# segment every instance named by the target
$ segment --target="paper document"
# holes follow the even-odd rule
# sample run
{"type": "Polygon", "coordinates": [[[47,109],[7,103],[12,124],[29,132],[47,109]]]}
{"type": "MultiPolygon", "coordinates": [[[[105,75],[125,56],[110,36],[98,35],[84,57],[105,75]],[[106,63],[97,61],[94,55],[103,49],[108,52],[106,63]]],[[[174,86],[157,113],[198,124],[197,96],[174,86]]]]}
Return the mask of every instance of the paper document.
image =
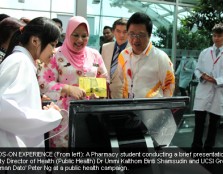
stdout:
{"type": "Polygon", "coordinates": [[[104,78],[87,77],[79,77],[79,87],[85,90],[86,91],[86,95],[89,96],[94,93],[98,96],[101,97],[107,97],[107,90],[106,79],[104,78]]]}

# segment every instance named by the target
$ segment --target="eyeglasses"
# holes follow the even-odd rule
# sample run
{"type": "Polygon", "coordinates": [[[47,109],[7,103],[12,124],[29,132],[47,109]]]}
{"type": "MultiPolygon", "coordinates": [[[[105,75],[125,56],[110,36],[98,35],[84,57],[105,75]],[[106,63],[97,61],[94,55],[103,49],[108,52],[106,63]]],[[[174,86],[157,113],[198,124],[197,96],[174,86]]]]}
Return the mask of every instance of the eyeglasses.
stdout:
{"type": "Polygon", "coordinates": [[[87,40],[89,36],[88,35],[84,35],[73,34],[70,36],[72,36],[76,39],[74,40],[78,40],[81,36],[82,40],[87,40]]]}
{"type": "Polygon", "coordinates": [[[143,39],[148,36],[145,34],[134,34],[131,33],[127,35],[132,39],[136,38],[139,39],[143,39]]]}

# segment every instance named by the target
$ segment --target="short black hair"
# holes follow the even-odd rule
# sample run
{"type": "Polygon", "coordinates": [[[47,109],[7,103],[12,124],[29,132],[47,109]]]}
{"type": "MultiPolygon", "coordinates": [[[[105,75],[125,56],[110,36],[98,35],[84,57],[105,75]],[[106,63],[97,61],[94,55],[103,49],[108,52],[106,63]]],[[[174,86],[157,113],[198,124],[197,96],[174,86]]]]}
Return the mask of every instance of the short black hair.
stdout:
{"type": "Polygon", "coordinates": [[[63,27],[63,24],[61,20],[57,18],[55,18],[51,19],[55,22],[60,23],[61,27],[63,27]]]}
{"type": "Polygon", "coordinates": [[[216,33],[220,34],[223,33],[223,23],[218,23],[217,25],[216,23],[212,29],[212,33],[216,33]]]}
{"type": "Polygon", "coordinates": [[[103,30],[108,29],[112,31],[112,27],[108,26],[104,26],[103,30]]]}
{"type": "Polygon", "coordinates": [[[127,32],[128,30],[130,25],[133,24],[144,24],[146,26],[146,30],[147,30],[149,36],[150,36],[152,32],[152,28],[153,26],[151,18],[146,14],[141,12],[137,12],[135,13],[128,19],[127,26],[127,32]]]}

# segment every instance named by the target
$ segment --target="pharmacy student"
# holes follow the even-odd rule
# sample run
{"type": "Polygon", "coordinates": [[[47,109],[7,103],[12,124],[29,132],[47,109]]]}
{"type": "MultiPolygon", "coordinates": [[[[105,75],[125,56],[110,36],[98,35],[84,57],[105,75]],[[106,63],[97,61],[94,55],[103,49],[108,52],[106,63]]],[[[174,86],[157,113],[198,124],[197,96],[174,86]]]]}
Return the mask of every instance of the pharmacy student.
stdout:
{"type": "Polygon", "coordinates": [[[39,87],[36,75],[37,70],[35,63],[38,58],[42,61],[46,63],[50,62],[50,57],[53,55],[60,33],[59,29],[54,22],[47,18],[39,17],[32,20],[25,26],[17,30],[12,37],[5,58],[0,66],[0,141],[0,147],[44,147],[44,134],[58,126],[62,119],[59,107],[52,103],[42,109],[39,87]]]}
{"type": "Polygon", "coordinates": [[[223,115],[223,54],[223,23],[219,23],[214,25],[212,29],[212,40],[214,44],[210,47],[206,48],[202,50],[198,58],[198,62],[195,70],[195,74],[199,82],[196,90],[193,109],[195,114],[195,122],[194,135],[192,145],[192,152],[203,152],[203,151],[208,153],[213,151],[215,146],[215,142],[219,126],[220,120],[223,115]],[[207,115],[209,117],[207,133],[205,135],[205,124],[207,115]]]}

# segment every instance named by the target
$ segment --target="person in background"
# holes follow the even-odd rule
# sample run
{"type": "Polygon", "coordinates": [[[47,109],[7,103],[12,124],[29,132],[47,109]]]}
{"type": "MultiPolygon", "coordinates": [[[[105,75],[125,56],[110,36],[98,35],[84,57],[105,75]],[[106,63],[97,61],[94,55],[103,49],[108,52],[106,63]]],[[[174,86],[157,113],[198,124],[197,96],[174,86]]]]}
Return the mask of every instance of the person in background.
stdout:
{"type": "Polygon", "coordinates": [[[223,114],[223,107],[222,103],[223,99],[223,55],[223,23],[219,23],[214,26],[212,30],[212,39],[214,44],[210,47],[205,49],[200,53],[195,71],[195,75],[199,80],[198,87],[197,85],[195,96],[193,109],[195,113],[195,123],[194,136],[192,144],[192,151],[197,152],[201,152],[203,149],[206,153],[212,151],[215,144],[216,135],[219,124],[220,118],[223,114]],[[203,137],[205,122],[207,114],[209,115],[209,121],[208,130],[205,142],[202,141],[203,137]]]}
{"type": "Polygon", "coordinates": [[[8,17],[4,19],[0,22],[0,65],[5,55],[9,45],[10,40],[15,31],[19,29],[21,27],[25,25],[26,24],[17,19],[12,17],[8,17]]]}
{"type": "Polygon", "coordinates": [[[64,42],[66,34],[67,33],[62,33],[61,36],[61,40],[64,42]]]}
{"type": "Polygon", "coordinates": [[[102,56],[110,78],[109,79],[108,98],[122,98],[122,83],[119,77],[118,71],[117,68],[118,60],[118,56],[122,50],[124,50],[127,46],[131,46],[128,43],[128,37],[126,25],[127,25],[127,19],[121,18],[120,18],[113,23],[112,31],[116,41],[103,44],[102,49],[102,56]]]}
{"type": "Polygon", "coordinates": [[[40,92],[38,82],[36,76],[36,71],[35,60],[40,59],[47,64],[54,51],[60,33],[59,29],[50,19],[39,17],[29,22],[26,26],[17,30],[12,37],[10,44],[6,53],[6,57],[0,66],[0,140],[0,147],[44,147],[44,133],[49,131],[58,126],[62,119],[58,106],[52,103],[43,108],[46,110],[42,110],[42,106],[40,96],[40,92]]]}
{"type": "MultiPolygon", "coordinates": [[[[56,53],[48,66],[42,66],[38,74],[39,84],[42,94],[44,94],[52,99],[57,101],[58,106],[64,109],[68,110],[70,100],[79,100],[86,99],[86,93],[84,89],[79,88],[79,77],[96,77],[107,78],[107,71],[102,58],[98,51],[87,46],[89,38],[90,31],[89,30],[89,25],[87,21],[84,17],[78,16],[74,16],[69,19],[66,34],[65,40],[62,46],[58,48],[56,53]]],[[[56,136],[50,140],[50,147],[68,147],[68,129],[61,134],[56,136]]],[[[64,118],[61,124],[57,128],[50,132],[50,136],[55,134],[67,127],[68,123],[68,118],[64,118]]]]}
{"type": "Polygon", "coordinates": [[[62,35],[61,37],[63,29],[63,25],[62,21],[58,18],[54,18],[52,19],[60,29],[61,33],[57,46],[57,47],[62,46],[63,42],[64,41],[62,35]]]}
{"type": "Polygon", "coordinates": [[[153,25],[151,19],[147,14],[138,12],[132,15],[127,22],[128,40],[131,46],[127,48],[121,52],[118,58],[118,66],[121,79],[123,83],[123,98],[142,98],[165,97],[171,97],[173,94],[175,86],[175,78],[174,74],[173,65],[166,53],[152,45],[152,42],[150,41],[152,30],[153,25]]]}
{"type": "Polygon", "coordinates": [[[190,94],[190,86],[189,86],[191,81],[193,77],[194,72],[196,65],[196,60],[192,57],[187,57],[183,56],[177,69],[175,73],[176,77],[178,77],[179,82],[178,83],[179,89],[181,93],[181,96],[189,96],[190,94]]]}
{"type": "Polygon", "coordinates": [[[114,41],[114,36],[112,31],[112,27],[108,26],[104,26],[103,31],[103,35],[104,36],[100,37],[100,48],[99,52],[101,53],[102,49],[102,45],[105,43],[112,42],[114,41]]]}

